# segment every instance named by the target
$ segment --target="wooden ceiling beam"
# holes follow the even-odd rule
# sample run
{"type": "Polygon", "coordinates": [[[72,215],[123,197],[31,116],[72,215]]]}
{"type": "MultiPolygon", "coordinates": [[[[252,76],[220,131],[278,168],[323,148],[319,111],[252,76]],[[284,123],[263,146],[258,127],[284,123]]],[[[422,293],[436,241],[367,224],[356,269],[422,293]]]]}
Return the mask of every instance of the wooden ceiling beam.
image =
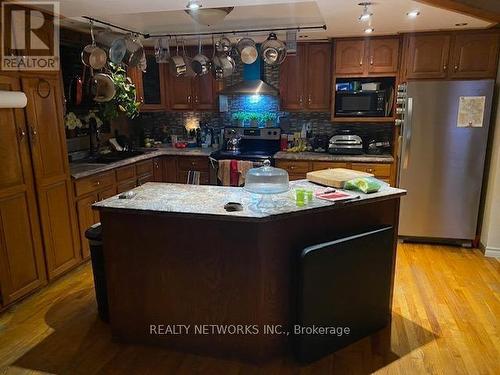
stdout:
{"type": "Polygon", "coordinates": [[[418,2],[432,6],[468,15],[473,17],[497,24],[500,23],[500,0],[415,0],[418,2]]]}

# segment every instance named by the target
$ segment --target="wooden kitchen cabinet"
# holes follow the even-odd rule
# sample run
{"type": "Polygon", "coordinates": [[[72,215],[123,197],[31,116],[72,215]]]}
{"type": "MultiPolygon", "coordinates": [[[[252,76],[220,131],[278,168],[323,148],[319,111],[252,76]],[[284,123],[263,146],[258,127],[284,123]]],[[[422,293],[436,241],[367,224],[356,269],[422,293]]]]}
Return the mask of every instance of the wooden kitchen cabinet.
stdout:
{"type": "Polygon", "coordinates": [[[84,259],[88,259],[90,256],[90,251],[88,241],[85,236],[85,231],[91,226],[99,221],[99,217],[97,211],[94,211],[91,206],[99,201],[98,193],[94,193],[89,195],[82,198],[77,201],[77,210],[79,227],[80,235],[80,242],[82,257],[84,259]]]}
{"type": "Polygon", "coordinates": [[[338,75],[356,75],[363,76],[371,74],[397,74],[399,63],[399,47],[400,41],[399,37],[376,37],[372,38],[337,40],[335,42],[335,73],[338,75]]]}
{"type": "Polygon", "coordinates": [[[406,78],[410,79],[427,78],[445,78],[447,75],[449,54],[451,39],[450,34],[416,34],[407,36],[406,51],[406,78]]]}
{"type": "Polygon", "coordinates": [[[365,70],[365,59],[366,47],[364,39],[358,39],[354,40],[335,40],[335,70],[336,74],[363,74],[365,70]]]}
{"type": "Polygon", "coordinates": [[[192,100],[192,78],[184,77],[176,77],[170,76],[168,85],[170,104],[170,108],[174,110],[187,110],[191,109],[193,105],[192,100]]]}
{"type": "Polygon", "coordinates": [[[283,63],[280,68],[280,90],[281,108],[285,110],[293,110],[327,111],[330,109],[331,75],[331,43],[298,43],[296,56],[289,56],[283,63]]]}
{"type": "MultiPolygon", "coordinates": [[[[36,199],[26,126],[22,109],[5,108],[0,110],[0,139],[2,143],[0,150],[0,159],[2,163],[0,170],[0,308],[9,304],[23,297],[46,283],[45,266],[36,199]]],[[[21,91],[21,85],[17,78],[4,76],[0,76],[0,91],[21,91]]]]}
{"type": "Polygon", "coordinates": [[[200,171],[200,184],[209,184],[209,162],[207,157],[197,157],[183,156],[178,158],[177,163],[178,176],[177,183],[187,183],[188,171],[200,171]]]}
{"type": "Polygon", "coordinates": [[[178,158],[174,157],[168,156],[163,158],[163,182],[176,183],[178,182],[177,159],[178,158]]]}
{"type": "Polygon", "coordinates": [[[276,166],[283,169],[287,171],[289,175],[289,179],[292,181],[306,178],[307,172],[311,171],[311,163],[307,161],[300,161],[280,160],[276,160],[276,166]]]}
{"type": "Polygon", "coordinates": [[[207,74],[199,77],[192,78],[193,104],[192,108],[195,110],[217,110],[217,81],[212,77],[211,72],[207,74]]]}
{"type": "Polygon", "coordinates": [[[458,34],[454,36],[450,58],[450,72],[449,74],[451,78],[495,78],[497,73],[497,65],[499,49],[499,33],[468,33],[466,34],[458,34]]]}
{"type": "Polygon", "coordinates": [[[163,182],[164,180],[164,162],[163,158],[159,157],[157,157],[153,159],[154,173],[153,171],[154,181],[157,182],[163,182]]]}
{"type": "Polygon", "coordinates": [[[154,55],[154,51],[150,49],[146,49],[147,70],[143,73],[139,68],[133,68],[128,71],[128,75],[132,80],[136,87],[137,98],[142,104],[139,111],[143,112],[164,111],[168,109],[168,102],[167,97],[168,91],[166,85],[168,84],[167,75],[167,64],[158,64],[154,55]]]}
{"type": "Polygon", "coordinates": [[[368,63],[367,65],[368,73],[374,73],[378,74],[383,73],[395,73],[398,71],[399,53],[399,46],[400,42],[399,38],[390,37],[388,38],[379,38],[371,39],[368,43],[368,63]]]}
{"type": "Polygon", "coordinates": [[[72,185],[70,180],[64,128],[61,85],[58,79],[53,76],[22,77],[22,88],[28,99],[25,111],[27,120],[35,180],[37,191],[38,204],[48,273],[49,279],[60,275],[80,262],[77,223],[74,206],[72,185]]]}

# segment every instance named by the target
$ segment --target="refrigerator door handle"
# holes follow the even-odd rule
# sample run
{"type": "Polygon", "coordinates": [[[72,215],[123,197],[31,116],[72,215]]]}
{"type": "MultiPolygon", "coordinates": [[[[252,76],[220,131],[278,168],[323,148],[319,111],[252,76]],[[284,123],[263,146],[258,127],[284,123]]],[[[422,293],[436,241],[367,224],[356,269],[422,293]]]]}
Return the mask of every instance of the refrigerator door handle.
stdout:
{"type": "Polygon", "coordinates": [[[403,155],[403,161],[402,165],[403,169],[407,169],[409,164],[410,154],[411,143],[412,127],[413,103],[413,98],[407,98],[407,102],[405,124],[403,135],[403,147],[402,151],[403,155]]]}

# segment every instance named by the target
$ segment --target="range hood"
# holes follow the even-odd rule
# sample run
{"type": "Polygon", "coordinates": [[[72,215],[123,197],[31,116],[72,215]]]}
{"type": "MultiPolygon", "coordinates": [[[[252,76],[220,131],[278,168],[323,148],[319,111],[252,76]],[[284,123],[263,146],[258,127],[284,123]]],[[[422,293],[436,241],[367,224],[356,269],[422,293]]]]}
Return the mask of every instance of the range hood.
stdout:
{"type": "Polygon", "coordinates": [[[264,95],[279,96],[279,90],[265,82],[261,79],[263,71],[262,59],[258,58],[253,64],[244,64],[243,71],[243,81],[232,86],[227,87],[221,90],[220,94],[225,95],[264,95]]]}

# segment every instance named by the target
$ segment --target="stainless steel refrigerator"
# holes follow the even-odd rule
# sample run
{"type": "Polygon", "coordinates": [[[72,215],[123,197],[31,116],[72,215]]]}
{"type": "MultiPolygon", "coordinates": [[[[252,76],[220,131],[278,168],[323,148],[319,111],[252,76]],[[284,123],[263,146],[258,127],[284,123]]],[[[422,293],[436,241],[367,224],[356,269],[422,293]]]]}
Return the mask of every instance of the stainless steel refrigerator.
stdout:
{"type": "MultiPolygon", "coordinates": [[[[494,85],[494,80],[478,80],[474,81],[425,81],[411,82],[398,88],[398,104],[401,115],[401,134],[399,166],[399,186],[408,192],[401,202],[399,228],[399,235],[404,238],[414,238],[434,240],[448,240],[465,243],[475,238],[480,200],[494,85]],[[484,97],[484,113],[482,124],[477,124],[473,127],[458,127],[459,102],[466,100],[471,97],[484,97]]],[[[468,108],[462,104],[461,108],[468,108]]]]}

